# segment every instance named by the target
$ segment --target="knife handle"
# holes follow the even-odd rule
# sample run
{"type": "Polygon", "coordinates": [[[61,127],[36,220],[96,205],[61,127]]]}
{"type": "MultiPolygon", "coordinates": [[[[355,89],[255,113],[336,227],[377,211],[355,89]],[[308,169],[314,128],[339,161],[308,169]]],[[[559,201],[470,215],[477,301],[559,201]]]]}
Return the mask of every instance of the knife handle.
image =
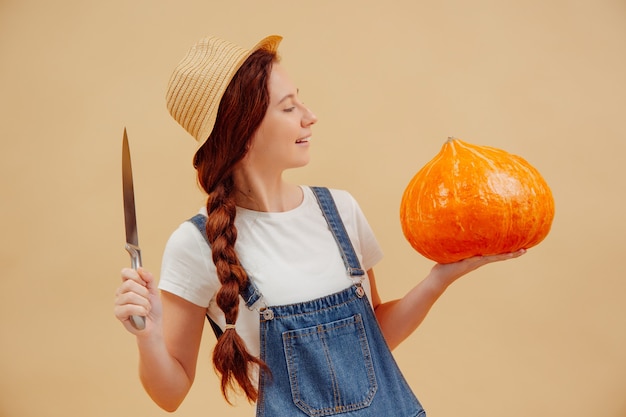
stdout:
{"type": "MultiPolygon", "coordinates": [[[[131,259],[131,267],[135,270],[142,266],[141,253],[140,248],[136,245],[126,243],[125,248],[130,255],[131,259]]],[[[140,316],[134,315],[130,317],[131,324],[138,330],[143,330],[145,327],[145,318],[140,316]]]]}

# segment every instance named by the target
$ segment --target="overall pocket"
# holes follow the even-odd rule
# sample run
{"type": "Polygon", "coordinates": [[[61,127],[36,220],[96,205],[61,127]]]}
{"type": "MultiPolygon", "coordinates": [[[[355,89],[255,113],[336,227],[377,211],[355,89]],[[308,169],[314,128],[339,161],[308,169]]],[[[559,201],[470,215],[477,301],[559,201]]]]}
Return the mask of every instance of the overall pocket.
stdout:
{"type": "Polygon", "coordinates": [[[377,384],[371,355],[361,315],[358,314],[347,318],[311,327],[290,331],[283,333],[283,340],[293,402],[300,409],[311,417],[328,416],[369,407],[377,390],[377,384]]]}

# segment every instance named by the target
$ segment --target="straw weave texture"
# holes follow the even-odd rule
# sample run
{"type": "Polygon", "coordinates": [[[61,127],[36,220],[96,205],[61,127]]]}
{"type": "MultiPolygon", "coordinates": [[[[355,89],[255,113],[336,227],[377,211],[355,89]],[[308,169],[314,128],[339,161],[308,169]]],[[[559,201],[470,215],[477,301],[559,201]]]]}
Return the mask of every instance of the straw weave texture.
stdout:
{"type": "Polygon", "coordinates": [[[262,40],[249,50],[216,37],[202,39],[190,48],[187,54],[176,67],[169,81],[166,96],[168,110],[174,119],[195,138],[199,145],[203,144],[209,136],[215,123],[220,101],[228,85],[237,71],[248,57],[258,49],[265,49],[276,52],[282,37],[278,36],[268,36],[262,40]]]}

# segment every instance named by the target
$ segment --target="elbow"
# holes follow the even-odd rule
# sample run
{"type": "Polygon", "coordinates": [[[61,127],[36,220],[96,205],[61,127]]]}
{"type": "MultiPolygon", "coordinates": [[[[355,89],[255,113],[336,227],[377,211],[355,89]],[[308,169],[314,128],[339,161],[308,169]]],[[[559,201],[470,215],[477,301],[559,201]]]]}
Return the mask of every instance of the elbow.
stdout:
{"type": "Polygon", "coordinates": [[[146,389],[146,391],[153,402],[163,410],[169,413],[172,413],[176,411],[182,403],[185,397],[185,394],[181,394],[175,395],[170,390],[164,391],[158,391],[154,390],[146,389]]]}
{"type": "Polygon", "coordinates": [[[172,413],[176,411],[182,403],[182,400],[178,401],[179,400],[160,400],[153,398],[153,400],[160,408],[169,413],[172,413]]]}
{"type": "Polygon", "coordinates": [[[161,408],[165,411],[169,413],[173,413],[177,410],[179,405],[176,405],[172,406],[161,406],[161,408]]]}
{"type": "Polygon", "coordinates": [[[177,411],[177,410],[183,402],[192,384],[149,384],[150,380],[142,376],[141,381],[145,391],[154,403],[163,410],[170,413],[177,411]]]}

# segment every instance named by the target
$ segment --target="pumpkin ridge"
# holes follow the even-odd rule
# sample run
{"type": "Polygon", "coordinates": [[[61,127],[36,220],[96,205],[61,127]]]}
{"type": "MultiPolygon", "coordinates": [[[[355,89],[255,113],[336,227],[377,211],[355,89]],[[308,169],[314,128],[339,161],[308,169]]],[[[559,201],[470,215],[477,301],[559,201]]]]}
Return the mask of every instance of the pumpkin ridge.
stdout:
{"type": "Polygon", "coordinates": [[[507,154],[494,148],[484,147],[480,150],[475,146],[463,142],[457,139],[461,148],[462,146],[464,150],[478,157],[483,160],[488,164],[494,169],[498,167],[494,164],[493,159],[488,156],[483,150],[489,150],[494,152],[491,153],[498,154],[507,154]]]}
{"type": "MultiPolygon", "coordinates": [[[[410,183],[413,184],[412,191],[409,195],[405,195],[402,199],[409,198],[413,195],[417,195],[417,203],[416,207],[420,207],[421,199],[424,195],[424,189],[427,183],[422,179],[428,176],[436,165],[441,160],[443,156],[443,152],[440,152],[438,155],[421,168],[415,176],[411,179],[410,183]],[[415,186],[419,187],[417,190],[415,186]]],[[[418,210],[417,217],[421,220],[423,220],[422,212],[418,210]]],[[[403,213],[401,213],[403,217],[407,215],[406,210],[403,210],[403,213]]],[[[407,213],[413,217],[413,211],[407,213]]],[[[401,207],[405,207],[404,203],[401,207]]]]}
{"type": "MultiPolygon", "coordinates": [[[[440,153],[428,164],[425,166],[426,170],[420,174],[421,181],[419,181],[418,203],[417,207],[420,207],[421,199],[425,194],[423,191],[427,184],[422,178],[429,176],[428,175],[432,172],[433,168],[437,166],[438,162],[443,158],[443,154],[440,153]]],[[[421,210],[417,214],[421,221],[423,218],[421,210]]]]}

